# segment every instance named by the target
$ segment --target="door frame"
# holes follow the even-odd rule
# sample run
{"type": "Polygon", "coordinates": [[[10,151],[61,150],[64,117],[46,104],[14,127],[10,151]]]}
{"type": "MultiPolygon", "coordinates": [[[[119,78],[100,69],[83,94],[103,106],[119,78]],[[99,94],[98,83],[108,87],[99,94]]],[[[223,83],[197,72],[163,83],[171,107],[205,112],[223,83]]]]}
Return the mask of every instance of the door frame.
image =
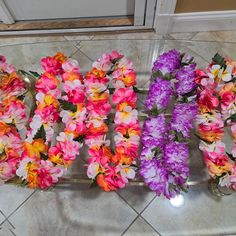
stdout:
{"type": "Polygon", "coordinates": [[[177,0],[158,0],[156,7],[155,20],[154,27],[156,32],[162,35],[165,35],[171,33],[195,32],[204,31],[211,31],[232,30],[236,30],[236,10],[214,11],[201,12],[183,13],[175,13],[175,11],[177,0]]]}

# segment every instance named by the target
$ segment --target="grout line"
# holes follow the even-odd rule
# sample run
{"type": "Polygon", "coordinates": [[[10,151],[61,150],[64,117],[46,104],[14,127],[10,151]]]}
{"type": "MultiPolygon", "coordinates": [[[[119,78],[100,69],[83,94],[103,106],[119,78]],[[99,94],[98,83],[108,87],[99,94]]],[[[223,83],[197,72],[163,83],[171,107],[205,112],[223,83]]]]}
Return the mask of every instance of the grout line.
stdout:
{"type": "Polygon", "coordinates": [[[139,216],[138,214],[130,224],[121,235],[122,236],[126,233],[133,224],[137,219],[139,216]]]}
{"type": "MultiPolygon", "coordinates": [[[[122,236],[126,233],[136,220],[140,217],[144,218],[141,215],[147,208],[156,198],[156,194],[144,208],[140,213],[130,205],[131,204],[127,202],[126,199],[125,199],[117,192],[116,192],[119,197],[124,201],[126,202],[128,206],[132,208],[138,215],[135,218],[125,230],[121,235],[122,236]]],[[[159,232],[155,230],[156,229],[152,227],[153,230],[158,234],[159,234],[159,232]]]]}
{"type": "Polygon", "coordinates": [[[146,223],[160,236],[162,235],[148,222],[142,215],[140,215],[140,219],[141,217],[145,222],[146,223]]]}
{"type": "MultiPolygon", "coordinates": [[[[199,57],[205,62],[209,62],[207,60],[198,53],[191,48],[190,49],[189,45],[180,45],[182,46],[190,51],[190,53],[193,53],[199,57]]],[[[187,42],[185,43],[193,42],[195,41],[187,40],[175,40],[175,39],[171,41],[175,42],[174,41],[181,44],[182,43],[187,42]]],[[[162,51],[164,49],[165,41],[166,41],[165,39],[162,47],[162,51]]],[[[160,56],[160,51],[158,53],[160,56]]]]}
{"type": "MultiPolygon", "coordinates": [[[[4,221],[0,224],[1,226],[4,222],[8,221],[9,223],[9,219],[20,207],[21,209],[22,204],[23,206],[25,202],[29,200],[34,193],[37,192],[37,190],[34,190],[36,191],[32,191],[34,192],[32,193],[18,206],[12,213],[8,215],[4,221]]],[[[12,224],[14,228],[15,228],[13,224],[12,224]]]]}
{"type": "Polygon", "coordinates": [[[127,205],[131,208],[139,215],[139,212],[126,200],[121,194],[120,196],[120,192],[119,194],[116,190],[115,192],[127,205]]]}
{"type": "Polygon", "coordinates": [[[193,40],[194,42],[193,38],[200,32],[197,32],[193,33],[193,34],[189,39],[189,40],[193,40]]]}
{"type": "Polygon", "coordinates": [[[190,50],[190,51],[198,56],[204,61],[208,63],[210,62],[207,60],[198,53],[192,49],[188,46],[185,47],[190,50]]]}
{"type": "Polygon", "coordinates": [[[4,216],[5,220],[0,224],[1,225],[5,222],[7,221],[11,226],[15,229],[14,225],[10,222],[5,214],[0,210],[0,213],[4,216]]]}
{"type": "Polygon", "coordinates": [[[147,84],[148,83],[152,82],[150,81],[151,75],[150,78],[146,81],[145,82],[142,86],[143,87],[145,87],[147,84]]]}
{"type": "Polygon", "coordinates": [[[70,59],[71,58],[80,50],[76,47],[74,45],[73,48],[74,46],[76,50],[69,55],[70,59]]]}
{"type": "Polygon", "coordinates": [[[141,217],[142,214],[147,208],[156,198],[157,197],[156,194],[146,206],[139,214],[141,217]]]}
{"type": "Polygon", "coordinates": [[[13,229],[9,229],[9,230],[12,234],[14,236],[18,236],[11,230],[13,229]]]}
{"type": "Polygon", "coordinates": [[[72,40],[66,39],[66,36],[62,36],[64,37],[66,42],[70,43],[73,47],[77,48],[77,45],[81,42],[77,40],[72,40]]]}
{"type": "Polygon", "coordinates": [[[85,56],[92,62],[93,62],[95,61],[91,58],[85,53],[80,49],[82,48],[77,49],[85,56]]]}
{"type": "Polygon", "coordinates": [[[79,41],[76,41],[75,47],[78,49],[80,49],[82,47],[80,46],[81,40],[77,40],[79,41]]]}

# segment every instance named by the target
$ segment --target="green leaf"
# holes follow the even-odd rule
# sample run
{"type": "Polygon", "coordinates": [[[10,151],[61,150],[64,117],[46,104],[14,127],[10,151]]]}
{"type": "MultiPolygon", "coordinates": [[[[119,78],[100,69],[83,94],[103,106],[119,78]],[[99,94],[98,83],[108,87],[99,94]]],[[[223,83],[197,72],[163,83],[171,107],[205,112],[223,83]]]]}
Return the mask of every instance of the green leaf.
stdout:
{"type": "MultiPolygon", "coordinates": [[[[16,128],[16,127],[15,123],[6,123],[6,124],[15,128],[16,128]]],[[[14,121],[13,120],[13,122],[14,122],[14,121]]]]}
{"type": "Polygon", "coordinates": [[[230,116],[230,120],[233,122],[236,121],[236,113],[230,116]]]}
{"type": "Polygon", "coordinates": [[[34,138],[34,139],[38,139],[41,138],[45,141],[46,141],[46,133],[43,125],[42,125],[35,135],[34,138]]]}
{"type": "Polygon", "coordinates": [[[118,57],[114,59],[111,61],[114,65],[115,64],[123,57],[118,57]]]}
{"type": "Polygon", "coordinates": [[[62,97],[67,95],[68,94],[64,91],[62,91],[61,95],[62,97]]]}
{"type": "Polygon", "coordinates": [[[42,153],[40,153],[40,156],[42,160],[47,160],[48,158],[48,156],[42,153]]]}
{"type": "Polygon", "coordinates": [[[158,153],[160,151],[160,147],[154,147],[156,148],[152,148],[151,151],[152,152],[158,153]]]}
{"type": "Polygon", "coordinates": [[[94,181],[90,184],[89,188],[94,188],[98,186],[97,181],[96,180],[92,180],[94,181]]]}
{"type": "Polygon", "coordinates": [[[165,80],[171,80],[172,78],[172,77],[171,73],[168,73],[164,75],[160,70],[156,71],[152,73],[152,78],[155,79],[158,77],[160,77],[165,80]]]}
{"type": "MultiPolygon", "coordinates": [[[[108,88],[111,95],[112,94],[113,94],[115,90],[115,88],[108,88]]],[[[101,94],[105,92],[106,91],[102,91],[101,94]]]]}
{"type": "Polygon", "coordinates": [[[164,76],[160,70],[156,71],[152,73],[152,78],[155,79],[158,77],[164,77],[164,76]]]}
{"type": "Polygon", "coordinates": [[[133,86],[133,89],[135,93],[139,93],[140,91],[137,87],[133,86]]]}
{"type": "Polygon", "coordinates": [[[107,120],[106,118],[105,122],[107,125],[114,123],[114,114],[112,114],[111,113],[107,116],[107,120]]]}
{"type": "Polygon", "coordinates": [[[170,73],[166,73],[168,74],[164,74],[166,75],[162,78],[165,80],[171,81],[170,80],[172,79],[172,75],[170,73]]]}
{"type": "Polygon", "coordinates": [[[32,77],[36,78],[37,80],[41,75],[38,74],[37,72],[33,72],[32,71],[28,72],[23,70],[18,70],[18,74],[19,73],[25,76],[26,76],[30,79],[32,79],[32,77]],[[37,73],[37,77],[36,74],[36,73],[37,73]]]}
{"type": "Polygon", "coordinates": [[[78,111],[77,110],[77,106],[67,101],[60,99],[58,100],[62,109],[67,110],[74,112],[78,111]]]}
{"type": "Polygon", "coordinates": [[[233,77],[231,81],[228,82],[232,82],[235,83],[236,81],[236,77],[233,77]]]}
{"type": "Polygon", "coordinates": [[[227,121],[230,120],[231,122],[235,122],[236,120],[236,113],[232,115],[224,121],[224,126],[227,126],[227,121]]]}
{"type": "Polygon", "coordinates": [[[228,156],[232,161],[236,161],[236,160],[235,156],[234,158],[233,155],[227,152],[226,153],[228,156]]]}
{"type": "Polygon", "coordinates": [[[187,93],[182,96],[188,97],[192,96],[196,94],[196,88],[194,88],[194,89],[187,93]]]}
{"type": "Polygon", "coordinates": [[[149,115],[154,115],[155,116],[161,114],[164,110],[163,109],[159,110],[158,109],[156,105],[155,104],[151,110],[147,112],[149,115]]]}
{"type": "Polygon", "coordinates": [[[185,55],[185,53],[183,53],[179,56],[181,57],[181,61],[182,61],[185,55]]]}
{"type": "Polygon", "coordinates": [[[190,64],[187,62],[183,62],[182,61],[181,66],[186,66],[190,64]]]}
{"type": "Polygon", "coordinates": [[[85,136],[86,135],[81,135],[76,138],[72,140],[82,143],[83,143],[85,136]]]}
{"type": "Polygon", "coordinates": [[[215,181],[216,179],[216,184],[219,185],[220,179],[226,175],[228,173],[222,173],[222,175],[220,176],[216,176],[215,181]]]}
{"type": "Polygon", "coordinates": [[[27,180],[24,179],[24,181],[23,179],[20,185],[24,187],[25,186],[28,184],[27,180]]]}
{"type": "Polygon", "coordinates": [[[33,71],[29,71],[29,73],[30,73],[34,76],[32,77],[39,78],[42,76],[37,72],[33,71]]]}
{"type": "Polygon", "coordinates": [[[23,101],[25,97],[25,95],[21,95],[17,97],[19,100],[23,101]]]}
{"type": "Polygon", "coordinates": [[[221,66],[221,68],[226,68],[226,62],[224,58],[224,56],[223,58],[220,54],[216,53],[212,59],[214,63],[215,62],[217,64],[221,66]]]}
{"type": "Polygon", "coordinates": [[[135,164],[131,164],[130,167],[138,168],[139,166],[135,164]]]}
{"type": "Polygon", "coordinates": [[[162,153],[160,147],[157,147],[150,150],[153,152],[154,152],[154,158],[157,159],[163,158],[162,157],[162,153]]]}
{"type": "Polygon", "coordinates": [[[189,141],[185,138],[184,137],[182,133],[180,132],[176,132],[175,130],[175,138],[177,142],[187,142],[189,141]]]}
{"type": "Polygon", "coordinates": [[[180,185],[180,189],[184,192],[187,193],[188,191],[188,187],[185,185],[181,186],[180,185]]]}

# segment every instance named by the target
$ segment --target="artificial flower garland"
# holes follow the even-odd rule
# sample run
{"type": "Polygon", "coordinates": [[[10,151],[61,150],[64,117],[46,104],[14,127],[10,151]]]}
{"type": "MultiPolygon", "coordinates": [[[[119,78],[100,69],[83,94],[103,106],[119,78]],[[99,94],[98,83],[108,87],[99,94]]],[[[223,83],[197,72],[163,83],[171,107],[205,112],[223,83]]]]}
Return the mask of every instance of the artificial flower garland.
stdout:
{"type": "Polygon", "coordinates": [[[16,173],[25,184],[32,188],[40,188],[45,189],[58,182],[58,178],[62,176],[68,166],[69,166],[79,153],[79,149],[82,145],[83,137],[85,133],[85,121],[86,115],[84,87],[83,82],[83,78],[80,72],[77,61],[67,58],[61,53],[57,53],[55,56],[43,58],[41,62],[44,72],[35,85],[37,94],[36,93],[37,107],[30,123],[27,138],[23,143],[22,159],[16,173]],[[53,147],[52,143],[55,134],[55,125],[61,120],[65,126],[64,131],[59,134],[56,138],[57,142],[53,147]]]}
{"type": "Polygon", "coordinates": [[[24,138],[25,130],[25,126],[27,121],[26,106],[23,101],[26,88],[24,82],[20,76],[16,72],[16,68],[12,65],[7,63],[5,56],[0,56],[0,184],[10,180],[15,177],[17,167],[21,157],[22,149],[22,139],[24,138]]]}
{"type": "Polygon", "coordinates": [[[190,136],[190,131],[193,127],[193,121],[197,113],[196,103],[194,101],[194,92],[196,88],[195,79],[195,68],[196,64],[193,62],[193,58],[187,57],[185,61],[182,54],[175,50],[171,50],[163,54],[154,62],[152,73],[151,82],[147,98],[145,104],[149,116],[144,123],[142,137],[142,150],[140,160],[140,174],[151,190],[155,191],[158,196],[162,194],[169,199],[179,194],[181,190],[186,191],[187,185],[187,180],[189,176],[189,169],[187,165],[187,160],[189,155],[188,144],[188,140],[190,136]],[[175,103],[170,121],[169,122],[165,113],[170,104],[172,95],[174,95],[176,103],[175,103]]]}
{"type": "Polygon", "coordinates": [[[138,114],[136,107],[137,96],[134,91],[133,87],[136,83],[136,74],[134,70],[132,62],[114,50],[111,54],[105,54],[93,64],[93,69],[85,75],[85,82],[87,98],[87,108],[88,112],[87,123],[87,133],[85,141],[89,148],[89,156],[87,175],[105,191],[115,190],[119,188],[124,188],[129,179],[135,178],[135,171],[133,166],[137,157],[138,153],[140,134],[140,128],[138,120],[138,114]],[[115,151],[113,152],[109,147],[111,142],[107,139],[106,135],[108,131],[108,127],[107,122],[110,118],[108,116],[112,108],[109,99],[110,92],[108,88],[110,82],[113,82],[115,89],[112,100],[116,110],[114,121],[116,134],[114,138],[115,144],[115,151]]]}
{"type": "Polygon", "coordinates": [[[220,186],[231,188],[236,191],[236,83],[235,85],[236,77],[236,63],[222,57],[217,53],[213,58],[212,62],[208,66],[206,72],[202,70],[197,70],[197,78],[196,80],[199,86],[198,93],[198,103],[199,113],[197,117],[198,131],[201,140],[199,147],[203,153],[204,159],[210,175],[214,179],[215,179],[220,186]],[[223,141],[224,133],[224,126],[229,126],[231,130],[234,142],[231,153],[226,152],[226,146],[223,141]]]}

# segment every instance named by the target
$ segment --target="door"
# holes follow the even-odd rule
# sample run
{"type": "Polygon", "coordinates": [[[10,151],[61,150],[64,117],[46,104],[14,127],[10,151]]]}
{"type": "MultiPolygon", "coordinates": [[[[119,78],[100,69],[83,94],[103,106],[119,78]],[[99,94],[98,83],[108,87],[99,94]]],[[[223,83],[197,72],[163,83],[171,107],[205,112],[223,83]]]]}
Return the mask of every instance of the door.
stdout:
{"type": "Polygon", "coordinates": [[[127,27],[140,26],[148,28],[152,28],[154,19],[155,12],[156,0],[39,0],[0,0],[0,17],[3,23],[0,23],[0,31],[12,31],[16,30],[20,31],[25,30],[32,30],[39,29],[37,30],[56,29],[74,29],[106,27],[120,27],[124,28],[127,27]],[[4,23],[10,25],[4,26],[4,23]]]}

